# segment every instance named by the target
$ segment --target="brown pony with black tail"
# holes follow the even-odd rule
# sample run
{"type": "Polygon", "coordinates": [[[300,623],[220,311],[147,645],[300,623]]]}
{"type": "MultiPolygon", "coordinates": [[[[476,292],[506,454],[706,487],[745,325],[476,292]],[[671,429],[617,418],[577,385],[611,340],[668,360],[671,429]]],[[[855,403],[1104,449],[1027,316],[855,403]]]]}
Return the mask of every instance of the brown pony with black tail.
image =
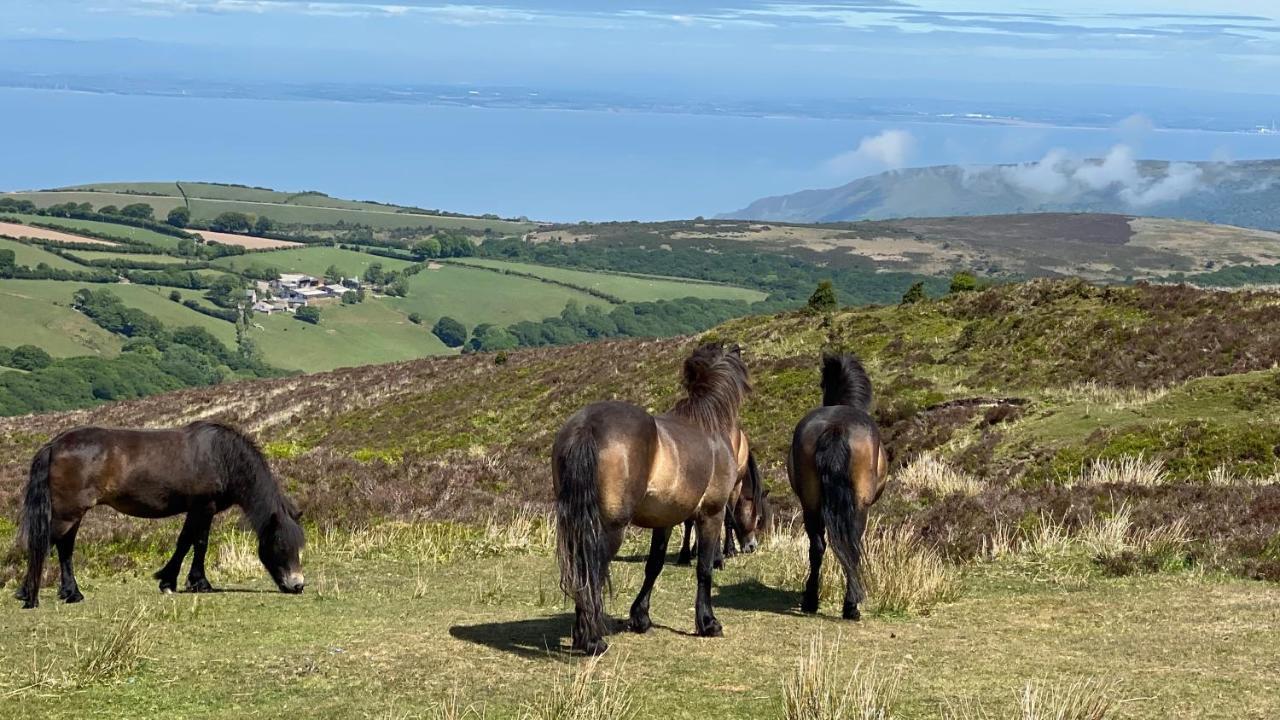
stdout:
{"type": "Polygon", "coordinates": [[[858,358],[851,354],[826,354],[822,362],[823,406],[808,413],[796,427],[787,465],[791,486],[800,500],[809,546],[810,569],[801,606],[805,613],[816,613],[819,605],[820,570],[828,539],[843,568],[846,580],[846,591],[842,614],[845,619],[859,620],[858,604],[865,598],[858,575],[868,510],[879,498],[886,484],[887,460],[876,423],[869,414],[872,397],[872,384],[858,358]]]}
{"type": "Polygon", "coordinates": [[[626,527],[632,524],[653,530],[643,585],[630,610],[630,630],[643,633],[651,627],[649,605],[651,592],[664,563],[672,528],[690,518],[697,524],[698,548],[695,626],[700,636],[721,636],[722,629],[711,607],[712,568],[718,549],[724,513],[738,473],[731,441],[738,431],[738,410],[750,390],[748,373],[737,346],[727,348],[717,342],[698,347],[684,363],[682,381],[686,395],[667,413],[654,417],[637,405],[620,402],[597,402],[576,413],[557,434],[552,451],[553,482],[556,497],[557,547],[563,591],[574,599],[576,618],[572,634],[573,648],[594,656],[607,650],[604,593],[610,563],[621,544],[626,527]]]}
{"type": "Polygon", "coordinates": [[[160,518],[186,513],[174,555],[155,575],[161,591],[176,591],[179,571],[188,551],[195,548],[186,588],[194,592],[212,592],[204,567],[211,522],[214,516],[233,505],[241,507],[258,537],[258,556],[282,593],[301,593],[304,585],[299,553],[305,541],[295,505],[283,493],[258,447],[235,429],[221,424],[199,421],[174,430],[135,430],[84,426],[61,434],[40,449],[33,460],[26,490],[20,532],[27,539],[28,561],[26,580],[15,595],[26,608],[36,608],[44,564],[52,544],[57,546],[61,568],[59,598],[71,604],[83,599],[73,573],[72,560],[77,533],[86,511],[104,504],[133,517],[160,518]]]}

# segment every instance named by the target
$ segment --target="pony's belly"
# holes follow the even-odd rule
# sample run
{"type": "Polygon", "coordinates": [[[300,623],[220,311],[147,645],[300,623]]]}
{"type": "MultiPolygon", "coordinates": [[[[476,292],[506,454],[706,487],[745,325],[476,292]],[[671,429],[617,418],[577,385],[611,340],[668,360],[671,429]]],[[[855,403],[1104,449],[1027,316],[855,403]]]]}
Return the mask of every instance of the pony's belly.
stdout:
{"type": "Polygon", "coordinates": [[[664,528],[676,526],[695,513],[699,498],[688,493],[675,492],[650,489],[637,505],[632,520],[635,525],[646,528],[664,528]]]}

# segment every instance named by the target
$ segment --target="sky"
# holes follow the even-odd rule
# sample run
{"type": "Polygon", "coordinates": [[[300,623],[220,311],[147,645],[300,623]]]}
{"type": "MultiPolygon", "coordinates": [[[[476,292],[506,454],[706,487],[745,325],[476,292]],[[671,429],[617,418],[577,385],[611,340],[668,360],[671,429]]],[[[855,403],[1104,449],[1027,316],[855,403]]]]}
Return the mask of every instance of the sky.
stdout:
{"type": "Polygon", "coordinates": [[[131,74],[146,72],[191,77],[290,81],[467,83],[616,91],[653,97],[806,98],[865,96],[939,96],[986,87],[995,96],[1019,86],[1029,96],[1063,86],[1092,85],[1115,88],[1147,86],[1185,90],[1280,94],[1280,3],[1275,0],[910,0],[637,0],[607,3],[572,0],[440,3],[426,0],[5,0],[0,49],[10,69],[131,74]]]}

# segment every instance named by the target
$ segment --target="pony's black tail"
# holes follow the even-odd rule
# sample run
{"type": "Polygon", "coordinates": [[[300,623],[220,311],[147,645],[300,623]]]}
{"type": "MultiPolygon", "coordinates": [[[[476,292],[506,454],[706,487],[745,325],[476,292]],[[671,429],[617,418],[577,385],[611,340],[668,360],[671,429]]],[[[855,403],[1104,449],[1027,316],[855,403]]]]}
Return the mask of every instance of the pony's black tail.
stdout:
{"type": "Polygon", "coordinates": [[[851,454],[845,427],[833,426],[822,431],[815,442],[815,463],[822,487],[822,512],[827,531],[828,543],[845,569],[848,586],[856,597],[849,598],[856,604],[861,602],[861,585],[856,576],[860,560],[862,534],[865,527],[865,514],[857,508],[851,475],[851,454]]]}
{"type": "Polygon", "coordinates": [[[30,608],[38,606],[38,593],[43,574],[44,563],[50,550],[52,509],[49,476],[52,454],[52,445],[46,445],[38,451],[33,460],[26,489],[19,534],[19,538],[25,536],[28,554],[28,566],[26,579],[16,596],[24,602],[24,607],[30,608]]]}
{"type": "Polygon", "coordinates": [[[589,428],[580,428],[574,438],[555,460],[558,464],[559,491],[556,501],[557,551],[561,573],[561,589],[574,599],[578,613],[574,634],[575,646],[607,635],[604,616],[604,588],[608,580],[609,549],[601,517],[597,473],[597,443],[589,428]]]}

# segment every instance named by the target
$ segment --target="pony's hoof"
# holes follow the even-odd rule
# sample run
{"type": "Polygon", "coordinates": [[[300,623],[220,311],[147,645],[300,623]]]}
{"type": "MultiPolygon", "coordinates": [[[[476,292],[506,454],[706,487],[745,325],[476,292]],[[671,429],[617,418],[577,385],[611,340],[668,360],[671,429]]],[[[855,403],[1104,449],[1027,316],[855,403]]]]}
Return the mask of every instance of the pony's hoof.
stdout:
{"type": "Polygon", "coordinates": [[[677,565],[682,565],[686,566],[691,564],[692,559],[690,555],[680,554],[675,561],[677,565]]]}
{"type": "Polygon", "coordinates": [[[601,639],[584,642],[577,649],[581,650],[585,655],[592,656],[596,656],[603,655],[608,649],[609,645],[605,640],[601,639]]]}
{"type": "Polygon", "coordinates": [[[161,581],[159,585],[159,589],[162,594],[172,594],[177,591],[176,582],[165,581],[161,581]]]}
{"type": "Polygon", "coordinates": [[[845,620],[859,621],[861,618],[861,613],[856,605],[851,603],[845,605],[843,609],[842,616],[845,620]]]}
{"type": "Polygon", "coordinates": [[[643,634],[649,631],[652,627],[650,616],[646,615],[631,618],[628,624],[628,628],[632,633],[643,634]]]}
{"type": "Polygon", "coordinates": [[[24,600],[22,605],[22,609],[26,610],[33,609],[37,608],[39,605],[38,601],[28,601],[24,600]]]}
{"type": "Polygon", "coordinates": [[[802,603],[800,608],[802,613],[811,614],[816,614],[819,608],[819,604],[817,600],[810,601],[807,597],[802,603]]]}
{"type": "Polygon", "coordinates": [[[716,559],[713,563],[712,568],[715,570],[723,570],[725,565],[723,556],[716,559]]]}
{"type": "Polygon", "coordinates": [[[723,626],[714,618],[703,624],[698,630],[699,637],[723,637],[723,626]]]}
{"type": "Polygon", "coordinates": [[[78,603],[84,600],[83,594],[77,588],[70,591],[63,591],[59,593],[59,599],[69,604],[78,603]]]}
{"type": "Polygon", "coordinates": [[[199,580],[189,581],[187,587],[187,592],[198,593],[211,593],[216,591],[206,578],[200,578],[199,580]]]}

